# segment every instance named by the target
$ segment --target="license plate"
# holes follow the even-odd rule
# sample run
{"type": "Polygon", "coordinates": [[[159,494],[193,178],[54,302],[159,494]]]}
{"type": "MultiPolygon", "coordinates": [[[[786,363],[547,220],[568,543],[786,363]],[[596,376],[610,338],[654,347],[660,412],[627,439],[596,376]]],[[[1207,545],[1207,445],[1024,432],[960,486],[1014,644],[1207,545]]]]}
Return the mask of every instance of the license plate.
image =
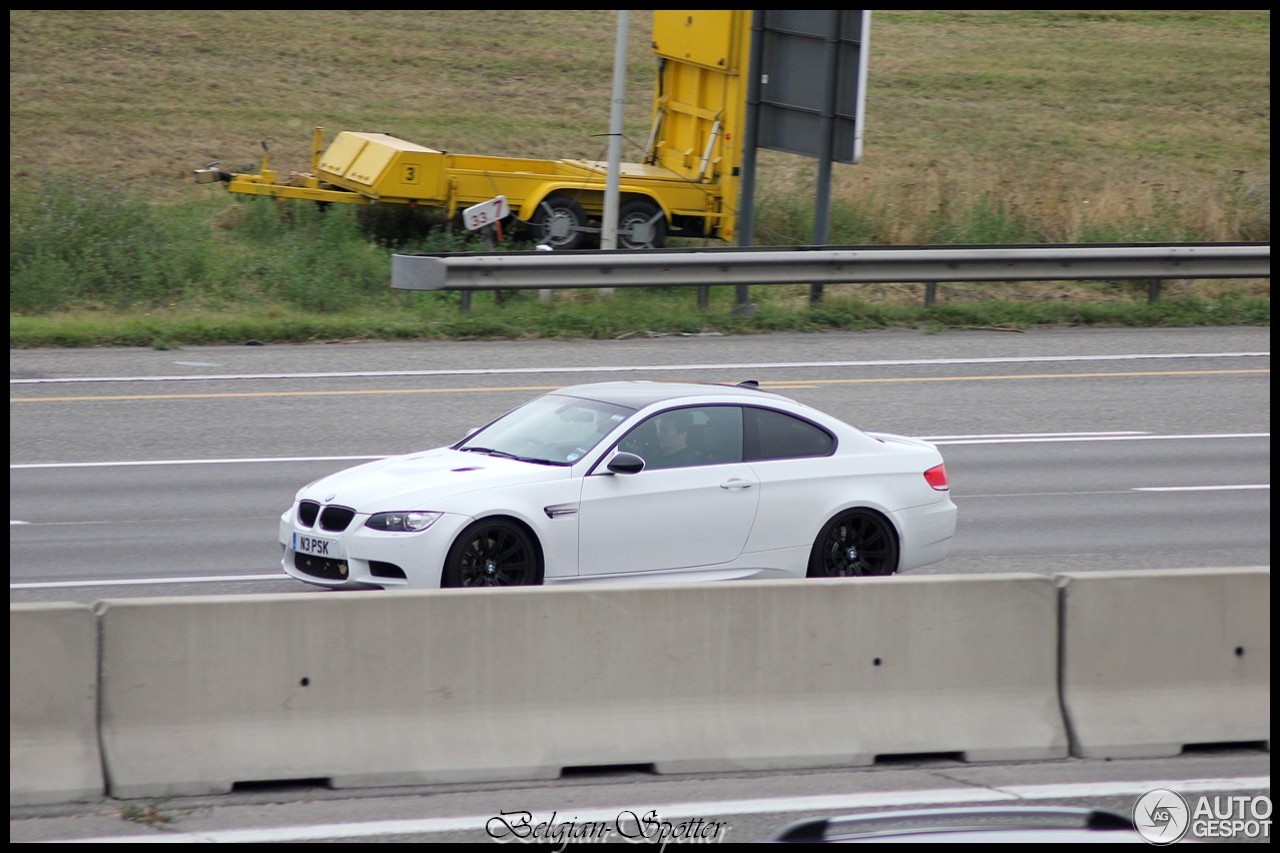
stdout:
{"type": "Polygon", "coordinates": [[[339,541],[295,532],[292,535],[292,548],[295,552],[332,559],[342,559],[344,556],[339,541]]]}

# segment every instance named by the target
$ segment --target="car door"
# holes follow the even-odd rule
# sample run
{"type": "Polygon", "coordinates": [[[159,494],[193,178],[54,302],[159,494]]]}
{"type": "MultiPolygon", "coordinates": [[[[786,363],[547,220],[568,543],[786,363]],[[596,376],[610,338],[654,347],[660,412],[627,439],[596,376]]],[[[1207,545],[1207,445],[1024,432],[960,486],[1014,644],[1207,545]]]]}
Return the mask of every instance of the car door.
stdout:
{"type": "Polygon", "coordinates": [[[744,411],[744,460],[748,461],[760,482],[758,514],[747,549],[751,553],[773,551],[810,545],[818,529],[837,507],[848,501],[857,488],[858,479],[847,465],[833,464],[832,455],[836,448],[835,437],[824,428],[792,414],[762,407],[747,407],[744,411]]]}
{"type": "Polygon", "coordinates": [[[742,462],[742,409],[736,406],[703,406],[664,411],[648,418],[620,440],[615,450],[633,453],[647,460],[645,469],[635,474],[615,474],[602,465],[584,479],[579,516],[579,574],[583,576],[691,569],[727,563],[739,556],[751,531],[758,502],[759,482],[751,467],[742,462]],[[671,429],[664,419],[677,417],[689,426],[686,448],[671,456],[679,461],[663,462],[662,442],[671,429]]]}

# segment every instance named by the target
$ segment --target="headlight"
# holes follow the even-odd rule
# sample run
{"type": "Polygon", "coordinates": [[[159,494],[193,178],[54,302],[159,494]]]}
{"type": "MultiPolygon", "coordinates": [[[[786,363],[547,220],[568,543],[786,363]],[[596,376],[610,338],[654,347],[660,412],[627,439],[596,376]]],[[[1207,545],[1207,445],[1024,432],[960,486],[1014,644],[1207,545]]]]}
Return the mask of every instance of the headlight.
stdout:
{"type": "Polygon", "coordinates": [[[395,532],[420,532],[430,527],[442,514],[438,512],[428,512],[413,511],[409,512],[388,512],[375,514],[366,521],[365,526],[372,529],[395,532]]]}

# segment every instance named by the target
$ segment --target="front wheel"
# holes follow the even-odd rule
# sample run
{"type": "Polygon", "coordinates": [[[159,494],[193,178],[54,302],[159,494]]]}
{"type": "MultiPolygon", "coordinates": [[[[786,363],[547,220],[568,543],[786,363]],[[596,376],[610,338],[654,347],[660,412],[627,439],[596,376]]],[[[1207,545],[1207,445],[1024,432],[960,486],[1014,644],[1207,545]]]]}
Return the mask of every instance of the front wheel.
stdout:
{"type": "Polygon", "coordinates": [[[442,577],[442,587],[515,586],[541,585],[543,573],[540,556],[532,538],[521,526],[503,519],[480,520],[467,528],[454,543],[447,556],[442,577]]]}
{"type": "Polygon", "coordinates": [[[897,571],[899,559],[899,543],[892,525],[880,514],[867,510],[857,509],[841,513],[826,524],[813,545],[808,570],[808,577],[836,577],[890,575],[897,571]]]}
{"type": "Polygon", "coordinates": [[[589,249],[598,238],[597,230],[589,226],[587,213],[578,202],[564,195],[551,195],[541,201],[536,211],[529,221],[530,234],[533,242],[559,250],[589,249]]]}

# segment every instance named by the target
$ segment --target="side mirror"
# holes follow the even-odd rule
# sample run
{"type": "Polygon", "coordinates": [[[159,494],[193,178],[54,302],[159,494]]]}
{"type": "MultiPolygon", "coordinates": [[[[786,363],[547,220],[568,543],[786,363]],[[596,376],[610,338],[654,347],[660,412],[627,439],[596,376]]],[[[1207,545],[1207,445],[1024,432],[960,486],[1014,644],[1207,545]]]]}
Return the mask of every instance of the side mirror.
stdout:
{"type": "Polygon", "coordinates": [[[636,474],[643,470],[646,462],[640,456],[626,452],[619,452],[609,461],[606,467],[610,471],[617,474],[636,474]]]}

